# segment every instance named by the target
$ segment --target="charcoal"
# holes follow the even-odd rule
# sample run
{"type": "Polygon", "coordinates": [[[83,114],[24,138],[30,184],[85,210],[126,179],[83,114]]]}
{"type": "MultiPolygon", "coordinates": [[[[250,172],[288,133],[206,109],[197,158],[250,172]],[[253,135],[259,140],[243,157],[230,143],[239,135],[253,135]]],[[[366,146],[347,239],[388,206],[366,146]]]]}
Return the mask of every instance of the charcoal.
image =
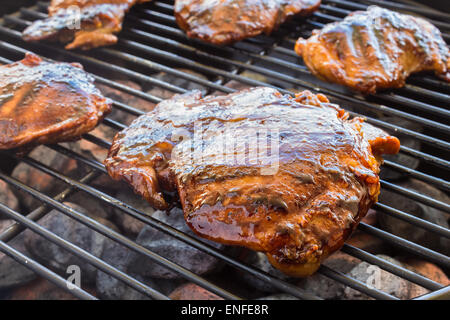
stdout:
{"type": "MultiPolygon", "coordinates": [[[[283,273],[272,266],[268,260],[265,254],[258,252],[248,251],[245,260],[246,263],[251,265],[258,269],[270,274],[271,275],[282,280],[289,280],[290,278],[283,273]]],[[[273,286],[268,282],[264,281],[250,274],[250,273],[238,271],[237,276],[239,277],[249,285],[261,291],[266,292],[276,292],[280,290],[273,286]]]]}
{"type": "Polygon", "coordinates": [[[222,298],[215,294],[193,283],[188,283],[182,285],[174,290],[169,296],[172,300],[223,300],[222,298]]]}
{"type": "MultiPolygon", "coordinates": [[[[244,90],[250,88],[252,88],[252,86],[244,83],[239,82],[235,80],[231,80],[224,84],[225,87],[233,89],[237,91],[244,90]]],[[[222,91],[215,91],[210,94],[213,96],[220,96],[226,94],[222,91]]]]}
{"type": "Polygon", "coordinates": [[[384,240],[380,238],[362,231],[356,230],[346,242],[347,244],[358,248],[373,254],[379,254],[384,253],[390,249],[388,245],[384,240]]]}
{"type": "MultiPolygon", "coordinates": [[[[408,257],[402,257],[398,259],[406,268],[431,280],[446,286],[450,285],[450,280],[443,270],[434,264],[430,262],[424,260],[408,257]]],[[[414,298],[420,296],[429,292],[430,291],[418,285],[411,283],[410,298],[414,298]]]]}
{"type": "MultiPolygon", "coordinates": [[[[99,270],[96,277],[96,288],[99,295],[102,299],[115,300],[150,300],[149,296],[143,294],[114,277],[99,270]]],[[[105,262],[115,267],[121,271],[129,274],[130,276],[156,290],[160,290],[156,284],[152,279],[145,279],[141,276],[132,274],[128,272],[127,268],[131,251],[127,248],[121,245],[116,242],[108,241],[105,245],[101,259],[105,262]]]]}
{"type": "Polygon", "coordinates": [[[450,285],[450,279],[442,269],[431,262],[420,259],[408,257],[402,257],[398,259],[407,268],[428,278],[429,279],[446,286],[450,285]]]}
{"type": "MultiPolygon", "coordinates": [[[[59,246],[28,230],[25,232],[25,245],[28,251],[34,258],[62,275],[67,276],[67,268],[72,265],[78,266],[81,270],[81,281],[84,283],[94,283],[96,274],[96,268],[84,260],[72,254],[68,251],[59,246]]],[[[103,247],[107,241],[107,238],[99,234],[92,229],[70,218],[57,210],[53,210],[39,220],[39,224],[48,230],[65,239],[77,246],[98,257],[102,254],[103,247]]],[[[65,203],[65,204],[86,215],[88,215],[85,209],[73,203],[65,203]]],[[[111,223],[101,218],[96,218],[97,221],[113,229],[117,228],[111,223]]]]}
{"type": "MultiPolygon", "coordinates": [[[[299,281],[298,286],[302,289],[324,299],[331,300],[342,299],[346,287],[345,285],[319,273],[316,273],[306,278],[299,281]]],[[[344,273],[348,272],[359,263],[359,260],[346,254],[339,252],[335,252],[330,257],[325,260],[323,264],[332,269],[344,273]]]]}
{"type": "MultiPolygon", "coordinates": [[[[85,139],[81,140],[76,142],[77,145],[80,150],[81,154],[87,158],[91,159],[95,159],[96,161],[101,162],[106,158],[108,151],[109,150],[101,145],[98,145],[85,139]]],[[[112,128],[108,127],[105,125],[100,125],[90,132],[91,135],[108,142],[111,142],[117,132],[117,131],[112,128]]]]}
{"type": "Polygon", "coordinates": [[[287,294],[279,293],[281,294],[275,294],[263,297],[256,299],[257,300],[300,300],[294,296],[287,294]]]}
{"type": "MultiPolygon", "coordinates": [[[[386,253],[389,249],[386,242],[380,238],[357,229],[353,232],[351,236],[346,242],[348,244],[358,248],[369,252],[373,254],[377,254],[386,253]]],[[[365,223],[372,226],[377,226],[378,223],[377,212],[370,208],[368,212],[361,222],[365,223]]]]}
{"type": "MultiPolygon", "coordinates": [[[[48,195],[55,195],[65,189],[68,186],[61,181],[46,174],[39,170],[34,168],[27,164],[22,162],[16,166],[11,175],[25,184],[48,195]]],[[[86,168],[78,164],[76,160],[64,156],[44,146],[39,146],[32,151],[29,156],[50,167],[54,170],[63,174],[68,175],[73,178],[77,179],[86,173],[86,168]]],[[[28,211],[30,211],[43,204],[24,191],[13,189],[14,192],[20,200],[22,206],[28,211]]],[[[75,143],[62,144],[77,151],[75,143]]]]}
{"type": "Polygon", "coordinates": [[[159,288],[159,292],[160,292],[165,295],[168,296],[177,288],[186,283],[186,281],[183,277],[183,279],[162,279],[152,278],[152,282],[155,283],[157,288],[159,288]]]}
{"type": "MultiPolygon", "coordinates": [[[[28,268],[17,262],[13,259],[0,252],[0,291],[2,291],[24,285],[37,278],[36,274],[28,268]]],[[[27,251],[24,244],[24,233],[21,233],[10,241],[9,240],[8,244],[22,253],[28,255],[27,251]]],[[[0,220],[0,233],[7,229],[14,221],[12,220],[0,220]]]]}
{"type": "MultiPolygon", "coordinates": [[[[4,204],[5,205],[11,209],[16,211],[19,210],[19,201],[18,199],[13,192],[12,187],[10,187],[7,183],[2,180],[0,180],[0,203],[4,204]]],[[[7,217],[6,215],[0,212],[0,219],[6,219],[7,217]]]]}
{"type": "MultiPolygon", "coordinates": [[[[188,90],[201,90],[204,94],[207,90],[207,87],[187,79],[174,75],[163,72],[159,73],[154,78],[178,87],[188,90]]],[[[151,88],[147,92],[155,96],[165,99],[171,98],[175,93],[167,89],[157,86],[151,88]]],[[[177,69],[184,73],[190,74],[198,78],[204,80],[208,80],[204,75],[200,74],[188,69],[177,69]]]]}
{"type": "MultiPolygon", "coordinates": [[[[65,290],[42,278],[39,278],[21,287],[15,289],[10,292],[8,299],[13,300],[79,300],[69,291],[65,290]]],[[[93,294],[92,290],[82,288],[86,291],[91,294],[93,294]]]]}
{"type": "MultiPolygon", "coordinates": [[[[393,217],[387,214],[379,213],[378,220],[381,227],[385,230],[396,235],[434,250],[450,255],[450,240],[437,234],[433,233],[409,223],[393,217]]],[[[434,208],[427,206],[416,201],[412,201],[408,198],[397,193],[386,190],[383,190],[379,198],[380,202],[388,205],[420,218],[441,226],[445,228],[449,228],[448,218],[446,213],[434,208]]],[[[409,189],[415,190],[420,194],[426,195],[432,198],[446,203],[450,203],[448,196],[439,190],[428,184],[415,179],[410,179],[396,184],[409,189]]]]}
{"type": "Polygon", "coordinates": [[[102,201],[84,192],[78,192],[70,196],[70,203],[76,204],[88,210],[85,210],[86,214],[95,219],[98,218],[107,219],[111,218],[112,213],[112,209],[108,206],[102,201]]]}
{"type": "MultiPolygon", "coordinates": [[[[171,236],[147,226],[142,229],[137,238],[136,242],[150,250],[166,258],[171,261],[184,267],[199,275],[210,273],[220,269],[222,262],[215,258],[194,248],[194,247],[178,240],[171,236]]],[[[169,270],[146,257],[136,254],[134,259],[130,266],[132,271],[142,276],[166,279],[180,279],[180,275],[169,270]]],[[[170,225],[178,230],[186,233],[205,242],[206,240],[201,239],[194,235],[194,234],[185,223],[182,210],[177,208],[173,208],[169,215],[161,211],[156,211],[153,215],[153,217],[165,223],[170,225]]],[[[211,242],[207,242],[217,248],[223,248],[223,245],[211,242]]]]}
{"type": "MultiPolygon", "coordinates": [[[[113,219],[119,228],[134,238],[136,238],[139,233],[146,224],[134,218],[123,211],[118,209],[113,210],[114,215],[113,219]]],[[[130,188],[124,188],[126,189],[119,190],[116,195],[116,198],[122,201],[140,211],[150,216],[156,211],[149,205],[147,201],[140,196],[136,195],[130,188]]]]}
{"type": "Polygon", "coordinates": [[[5,220],[0,220],[0,234],[2,233],[10,227],[8,226],[10,226],[15,223],[15,221],[11,219],[3,219],[5,220]]]}
{"type": "MultiPolygon", "coordinates": [[[[118,102],[139,110],[146,112],[150,111],[154,108],[155,104],[131,94],[125,92],[105,85],[98,85],[99,88],[102,94],[116,102],[118,102]]],[[[128,125],[136,116],[128,112],[122,110],[118,108],[113,108],[113,111],[107,116],[114,120],[128,125]]],[[[132,81],[118,80],[114,80],[114,82],[121,84],[127,87],[129,87],[138,91],[142,91],[142,87],[137,83],[132,81]]]]}
{"type": "MultiPolygon", "coordinates": [[[[411,287],[409,282],[406,280],[390,273],[378,267],[365,262],[362,262],[356,266],[349,272],[347,274],[351,277],[374,288],[394,296],[400,299],[410,299],[410,291],[411,287]]],[[[344,291],[344,295],[345,299],[360,300],[374,299],[360,292],[349,287],[346,287],[344,291]]],[[[402,263],[391,257],[384,255],[376,255],[380,258],[397,265],[403,267],[402,263]]]]}

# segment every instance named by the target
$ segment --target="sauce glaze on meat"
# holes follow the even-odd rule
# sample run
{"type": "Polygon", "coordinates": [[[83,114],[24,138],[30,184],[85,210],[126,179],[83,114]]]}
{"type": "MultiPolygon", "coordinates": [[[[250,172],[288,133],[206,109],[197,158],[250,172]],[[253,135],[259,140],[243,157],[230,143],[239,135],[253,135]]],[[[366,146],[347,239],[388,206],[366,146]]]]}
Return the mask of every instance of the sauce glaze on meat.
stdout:
{"type": "Polygon", "coordinates": [[[24,150],[38,144],[53,143],[77,139],[83,134],[93,129],[111,109],[111,102],[102,96],[98,89],[93,84],[94,80],[92,76],[85,72],[78,63],[62,63],[44,60],[36,55],[28,53],[23,60],[6,65],[0,66],[0,149],[20,148],[24,150]]]}
{"type": "Polygon", "coordinates": [[[294,0],[290,1],[282,0],[176,0],[174,9],[177,22],[181,29],[186,31],[188,36],[194,38],[198,38],[204,41],[220,45],[225,45],[264,33],[269,34],[287,20],[295,15],[306,16],[317,10],[322,0],[294,0]]]}
{"type": "Polygon", "coordinates": [[[365,93],[375,93],[377,89],[392,88],[399,88],[404,86],[406,78],[412,73],[423,71],[434,71],[436,75],[450,82],[450,52],[438,29],[426,20],[375,6],[371,6],[365,11],[355,11],[341,21],[329,24],[320,30],[314,30],[312,36],[308,39],[299,38],[294,49],[301,56],[312,73],[322,79],[345,85],[365,93]]]}
{"type": "Polygon", "coordinates": [[[348,113],[328,101],[326,97],[305,91],[292,98],[271,88],[257,87],[224,96],[202,98],[198,91],[175,96],[158,104],[154,110],[138,118],[126,129],[116,135],[105,164],[110,175],[115,179],[123,179],[156,208],[165,209],[170,206],[168,193],[177,193],[183,209],[186,222],[198,235],[221,243],[243,246],[266,253],[271,263],[286,273],[296,276],[305,276],[313,273],[330,253],[338,250],[377,198],[380,187],[378,174],[382,153],[396,153],[399,149],[399,140],[364,122],[361,118],[348,119],[348,113]]]}
{"type": "Polygon", "coordinates": [[[65,49],[74,49],[76,48],[87,49],[114,44],[117,42],[117,38],[114,34],[120,32],[122,28],[122,22],[127,11],[136,4],[146,2],[151,0],[52,0],[48,10],[49,14],[48,18],[36,21],[30,26],[24,30],[23,35],[24,40],[28,41],[51,40],[58,40],[63,43],[70,42],[65,49]]]}

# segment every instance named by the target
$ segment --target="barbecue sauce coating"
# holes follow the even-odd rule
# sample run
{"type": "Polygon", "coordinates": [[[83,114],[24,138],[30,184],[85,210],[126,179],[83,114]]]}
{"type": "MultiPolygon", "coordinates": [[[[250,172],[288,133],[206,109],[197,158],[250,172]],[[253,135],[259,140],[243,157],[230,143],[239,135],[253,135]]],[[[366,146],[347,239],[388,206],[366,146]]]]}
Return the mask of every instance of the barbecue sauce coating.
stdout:
{"type": "Polygon", "coordinates": [[[176,0],[174,10],[177,23],[186,32],[189,37],[198,38],[204,41],[219,45],[225,45],[258,35],[262,33],[269,34],[276,29],[284,22],[295,15],[306,16],[317,10],[322,0],[294,0],[290,1],[282,0],[176,0]]]}
{"type": "Polygon", "coordinates": [[[357,11],[352,13],[342,21],[329,24],[320,30],[314,30],[312,36],[308,39],[299,38],[295,46],[295,51],[301,56],[312,73],[321,79],[345,85],[364,93],[375,93],[378,89],[403,87],[406,79],[411,73],[423,71],[434,71],[436,75],[450,82],[450,52],[438,29],[430,23],[423,19],[395,12],[375,6],[371,6],[365,11],[357,11]]]}
{"type": "Polygon", "coordinates": [[[53,143],[77,139],[83,134],[93,129],[97,124],[111,109],[111,102],[102,96],[93,83],[95,79],[83,70],[81,65],[74,63],[61,63],[44,60],[28,52],[23,60],[6,65],[0,66],[0,149],[19,148],[23,150],[28,149],[38,144],[53,143]]]}
{"type": "Polygon", "coordinates": [[[273,265],[289,275],[306,276],[312,274],[329,254],[339,249],[377,198],[380,188],[378,176],[382,153],[398,153],[399,140],[357,118],[348,121],[348,113],[328,101],[324,95],[315,95],[308,91],[301,92],[294,98],[267,87],[257,87],[224,96],[202,98],[200,92],[194,91],[159,103],[154,110],[136,119],[129,127],[116,135],[105,164],[111,178],[125,180],[157,209],[166,209],[169,205],[165,199],[165,193],[177,190],[187,224],[200,236],[226,244],[243,246],[266,253],[273,265]],[[262,138],[257,142],[255,132],[262,138]],[[256,153],[251,147],[259,146],[256,153]]]}
{"type": "Polygon", "coordinates": [[[23,39],[27,41],[52,40],[57,40],[64,43],[69,42],[65,49],[71,49],[80,48],[85,50],[97,47],[115,44],[118,38],[113,34],[120,32],[122,28],[122,22],[126,13],[130,8],[136,4],[146,2],[151,0],[52,0],[48,10],[49,14],[48,18],[36,21],[23,31],[23,39]]]}

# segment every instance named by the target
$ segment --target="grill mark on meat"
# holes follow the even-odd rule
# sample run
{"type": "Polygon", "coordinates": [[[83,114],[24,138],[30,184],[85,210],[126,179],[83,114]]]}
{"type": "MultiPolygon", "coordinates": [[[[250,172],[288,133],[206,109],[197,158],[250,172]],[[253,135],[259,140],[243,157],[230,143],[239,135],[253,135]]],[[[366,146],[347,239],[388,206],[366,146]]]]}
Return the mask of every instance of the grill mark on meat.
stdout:
{"type": "Polygon", "coordinates": [[[450,82],[450,52],[438,29],[426,20],[408,15],[395,12],[375,6],[371,6],[365,11],[355,11],[341,21],[328,24],[322,30],[315,30],[309,39],[299,38],[295,46],[295,51],[302,56],[305,63],[312,73],[322,79],[345,85],[365,93],[375,93],[377,89],[398,88],[403,86],[407,77],[412,73],[424,71],[434,71],[437,76],[450,82]]]}

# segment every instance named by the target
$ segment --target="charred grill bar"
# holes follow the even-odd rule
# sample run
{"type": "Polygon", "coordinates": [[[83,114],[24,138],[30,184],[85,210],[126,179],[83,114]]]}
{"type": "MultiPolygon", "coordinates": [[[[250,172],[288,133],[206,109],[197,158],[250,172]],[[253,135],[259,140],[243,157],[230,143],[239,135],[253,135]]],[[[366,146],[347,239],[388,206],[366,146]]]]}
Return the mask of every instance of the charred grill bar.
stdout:
{"type": "MultiPolygon", "coordinates": [[[[367,97],[356,95],[337,86],[324,84],[314,79],[293,50],[297,36],[309,36],[313,28],[320,28],[326,23],[339,20],[352,11],[364,9],[371,4],[422,14],[440,29],[447,44],[450,38],[449,14],[420,9],[396,2],[366,1],[324,0],[320,10],[302,22],[294,20],[283,25],[271,36],[261,36],[246,40],[229,47],[218,48],[195,40],[188,40],[182,31],[177,28],[173,14],[173,2],[157,1],[132,9],[127,17],[117,47],[97,49],[91,52],[68,52],[59,45],[45,43],[26,43],[21,40],[21,31],[34,20],[46,16],[47,3],[41,3],[4,17],[0,24],[0,63],[6,63],[21,59],[26,51],[30,51],[54,59],[82,63],[86,70],[93,73],[97,82],[152,103],[161,102],[161,97],[140,91],[110,79],[112,74],[174,93],[187,92],[184,88],[148,74],[162,72],[202,86],[206,94],[216,92],[229,93],[236,90],[226,84],[233,81],[249,86],[263,85],[275,87],[284,93],[292,93],[291,88],[315,90],[325,94],[334,102],[351,111],[352,116],[365,115],[368,122],[395,134],[402,134],[423,144],[422,151],[402,145],[400,152],[420,161],[419,169],[413,169],[396,162],[386,160],[384,166],[396,172],[425,182],[447,192],[450,188],[448,177],[450,166],[449,151],[450,85],[431,76],[411,76],[404,88],[367,97]],[[420,132],[380,119],[380,115],[397,117],[421,126],[424,130],[420,132]],[[186,68],[198,73],[187,73],[186,68]]],[[[42,206],[25,215],[0,204],[0,212],[17,222],[0,235],[0,250],[62,288],[67,289],[65,280],[48,268],[8,245],[8,241],[27,229],[64,248],[104,272],[116,278],[142,293],[156,299],[168,299],[165,295],[49,231],[35,223],[53,208],[137,253],[141,254],[181,275],[186,279],[224,298],[235,299],[243,298],[147,249],[117,232],[62,203],[76,192],[88,193],[103,204],[116,208],[140,221],[223,261],[230,266],[252,275],[284,292],[303,299],[319,299],[314,295],[243,262],[164,223],[90,185],[91,180],[106,173],[104,165],[62,145],[47,146],[65,157],[74,158],[91,170],[80,180],[73,179],[31,157],[17,158],[9,152],[2,152],[2,156],[13,161],[21,161],[66,184],[67,188],[53,198],[28,186],[4,172],[0,172],[0,179],[38,199],[42,206]]],[[[441,299],[450,297],[450,289],[415,272],[382,259],[362,249],[347,244],[342,248],[343,252],[432,291],[420,299],[441,299]]],[[[405,251],[434,263],[446,270],[450,270],[450,257],[412,242],[373,226],[361,222],[358,229],[405,251]]],[[[450,230],[381,202],[373,206],[376,210],[449,239],[450,230]]],[[[376,299],[398,299],[329,267],[321,266],[319,273],[376,299]]],[[[450,214],[449,204],[386,180],[382,180],[382,188],[450,214]]],[[[114,108],[137,117],[144,113],[139,107],[113,101],[114,108]]],[[[83,138],[102,148],[109,148],[111,142],[87,133],[83,138]]],[[[122,130],[127,125],[107,117],[102,124],[115,130],[122,130]]],[[[69,291],[80,299],[95,299],[92,295],[82,289],[69,291]]]]}

